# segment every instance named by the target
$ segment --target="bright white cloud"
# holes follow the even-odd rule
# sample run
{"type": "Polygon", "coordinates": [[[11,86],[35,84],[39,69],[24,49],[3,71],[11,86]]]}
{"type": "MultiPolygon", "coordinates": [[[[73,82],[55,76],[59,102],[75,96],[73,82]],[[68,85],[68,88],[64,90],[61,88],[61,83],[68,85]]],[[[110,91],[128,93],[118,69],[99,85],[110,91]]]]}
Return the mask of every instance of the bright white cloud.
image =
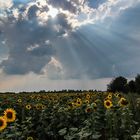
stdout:
{"type": "Polygon", "coordinates": [[[0,9],[4,9],[11,8],[13,5],[13,1],[11,0],[0,0],[0,9]]]}
{"type": "Polygon", "coordinates": [[[52,18],[57,17],[55,16],[59,13],[58,9],[51,7],[53,6],[48,6],[49,8],[48,15],[52,17],[52,18]]]}
{"type": "Polygon", "coordinates": [[[63,69],[63,68],[62,64],[59,62],[60,61],[55,58],[53,56],[48,64],[46,64],[46,65],[43,69],[42,67],[41,73],[45,76],[43,77],[47,77],[49,79],[63,79],[64,74],[63,69]]]}
{"type": "MultiPolygon", "coordinates": [[[[57,4],[58,7],[55,7],[49,3],[49,0],[35,0],[37,1],[33,1],[27,2],[26,10],[24,12],[20,13],[25,19],[27,18],[27,14],[31,6],[35,5],[39,8],[38,9],[36,12],[38,19],[40,24],[46,24],[46,23],[50,15],[53,19],[54,18],[58,15],[56,14],[62,13],[66,15],[67,19],[69,24],[71,24],[72,28],[76,28],[81,26],[87,24],[95,23],[96,21],[103,20],[107,17],[110,16],[114,17],[113,18],[119,14],[119,12],[135,5],[140,2],[140,0],[132,1],[134,0],[108,0],[102,4],[99,5],[99,7],[95,8],[90,7],[88,2],[84,0],[76,0],[66,1],[71,5],[71,9],[72,7],[74,8],[76,12],[74,13],[70,11],[72,10],[68,7],[64,6],[65,2],[60,4],[59,5],[57,4]]],[[[12,0],[1,0],[0,3],[0,7],[5,9],[8,8],[12,7],[13,3],[12,0]]],[[[18,18],[19,14],[19,13],[18,9],[14,8],[12,10],[15,18],[18,18]]],[[[55,3],[55,0],[52,1],[55,3]]]]}

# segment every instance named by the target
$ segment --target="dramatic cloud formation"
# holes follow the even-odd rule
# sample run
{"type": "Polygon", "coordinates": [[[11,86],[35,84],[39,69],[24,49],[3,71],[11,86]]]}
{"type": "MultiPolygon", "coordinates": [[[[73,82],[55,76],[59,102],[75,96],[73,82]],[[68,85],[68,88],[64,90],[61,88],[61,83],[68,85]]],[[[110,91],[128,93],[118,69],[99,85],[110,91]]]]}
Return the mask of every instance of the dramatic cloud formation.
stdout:
{"type": "Polygon", "coordinates": [[[99,78],[112,77],[120,75],[131,77],[135,76],[140,70],[140,65],[138,65],[140,58],[139,54],[140,50],[139,44],[140,30],[139,26],[140,22],[139,18],[140,16],[140,0],[86,0],[23,0],[19,1],[15,0],[0,0],[0,68],[2,75],[8,76],[17,75],[23,77],[28,74],[32,73],[36,76],[43,76],[48,79],[59,80],[77,79],[86,80],[99,78]]]}

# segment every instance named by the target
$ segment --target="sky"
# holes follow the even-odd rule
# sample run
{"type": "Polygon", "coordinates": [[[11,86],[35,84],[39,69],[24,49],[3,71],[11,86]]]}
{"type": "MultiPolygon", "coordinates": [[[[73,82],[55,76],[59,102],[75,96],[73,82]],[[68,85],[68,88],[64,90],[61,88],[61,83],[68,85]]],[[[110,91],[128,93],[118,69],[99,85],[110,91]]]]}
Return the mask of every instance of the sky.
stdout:
{"type": "Polygon", "coordinates": [[[56,90],[69,89],[89,89],[106,90],[108,83],[114,78],[118,76],[123,76],[132,79],[140,72],[140,24],[140,0],[63,0],[0,0],[0,92],[13,91],[17,92],[22,91],[56,90]]]}

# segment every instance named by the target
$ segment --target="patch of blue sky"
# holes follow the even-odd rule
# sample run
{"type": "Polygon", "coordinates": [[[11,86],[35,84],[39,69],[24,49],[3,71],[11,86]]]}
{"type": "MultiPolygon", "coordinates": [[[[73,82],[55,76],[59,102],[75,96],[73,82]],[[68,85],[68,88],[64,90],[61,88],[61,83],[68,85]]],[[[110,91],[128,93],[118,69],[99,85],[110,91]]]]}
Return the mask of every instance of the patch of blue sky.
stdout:
{"type": "Polygon", "coordinates": [[[27,3],[31,1],[34,1],[32,0],[13,0],[13,2],[18,3],[27,3]]]}

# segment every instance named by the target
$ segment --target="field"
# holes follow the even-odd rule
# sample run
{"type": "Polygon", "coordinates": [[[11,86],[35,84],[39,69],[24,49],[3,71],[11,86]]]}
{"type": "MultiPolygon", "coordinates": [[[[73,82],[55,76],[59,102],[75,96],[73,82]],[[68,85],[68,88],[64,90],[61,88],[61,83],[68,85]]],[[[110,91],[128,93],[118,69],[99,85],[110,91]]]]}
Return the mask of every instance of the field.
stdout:
{"type": "Polygon", "coordinates": [[[0,140],[64,140],[110,140],[140,140],[140,97],[135,94],[129,94],[125,95],[121,93],[95,92],[91,92],[71,93],[65,92],[67,93],[31,93],[13,94],[15,93],[0,94],[0,140]]]}

